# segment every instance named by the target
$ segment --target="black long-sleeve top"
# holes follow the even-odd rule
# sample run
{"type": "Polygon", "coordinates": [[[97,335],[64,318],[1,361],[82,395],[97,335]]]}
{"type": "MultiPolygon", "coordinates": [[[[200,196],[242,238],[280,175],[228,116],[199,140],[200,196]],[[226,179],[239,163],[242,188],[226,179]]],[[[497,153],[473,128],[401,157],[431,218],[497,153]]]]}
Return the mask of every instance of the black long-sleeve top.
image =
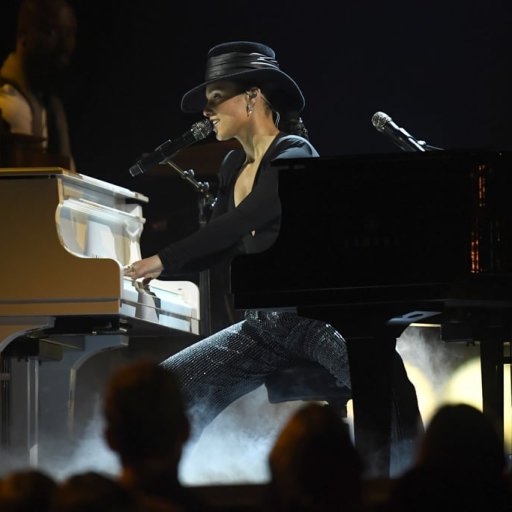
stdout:
{"type": "Polygon", "coordinates": [[[204,270],[221,261],[239,254],[260,252],[268,248],[276,239],[279,229],[281,209],[278,193],[278,171],[269,164],[276,159],[312,157],[318,156],[317,151],[307,140],[301,137],[280,132],[268,148],[257,170],[252,190],[236,207],[234,201],[234,186],[245,159],[245,154],[242,149],[236,149],[229,152],[224,159],[219,170],[217,200],[209,222],[193,234],[177,242],[172,243],[158,253],[164,267],[164,274],[180,272],[194,272],[204,270]]]}

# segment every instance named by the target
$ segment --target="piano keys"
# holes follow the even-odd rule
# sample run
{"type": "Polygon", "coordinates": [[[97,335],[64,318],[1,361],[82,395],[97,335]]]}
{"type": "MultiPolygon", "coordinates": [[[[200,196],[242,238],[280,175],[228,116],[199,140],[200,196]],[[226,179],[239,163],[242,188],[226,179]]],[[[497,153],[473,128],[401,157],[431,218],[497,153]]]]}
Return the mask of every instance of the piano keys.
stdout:
{"type": "Polygon", "coordinates": [[[72,436],[76,370],[89,358],[99,351],[125,346],[132,337],[172,336],[189,337],[191,344],[199,335],[200,311],[199,287],[193,282],[153,280],[146,286],[123,276],[123,267],[141,258],[140,237],[144,227],[143,206],[149,202],[146,196],[119,186],[58,167],[0,168],[0,197],[2,249],[0,253],[0,351],[4,364],[12,364],[13,368],[4,370],[5,384],[11,387],[0,407],[1,429],[4,448],[15,436],[36,462],[39,426],[59,420],[65,427],[64,436],[72,436]],[[56,407],[50,407],[38,393],[46,389],[56,407]],[[20,357],[30,362],[16,370],[20,357]],[[29,361],[45,361],[41,366],[29,361]]]}

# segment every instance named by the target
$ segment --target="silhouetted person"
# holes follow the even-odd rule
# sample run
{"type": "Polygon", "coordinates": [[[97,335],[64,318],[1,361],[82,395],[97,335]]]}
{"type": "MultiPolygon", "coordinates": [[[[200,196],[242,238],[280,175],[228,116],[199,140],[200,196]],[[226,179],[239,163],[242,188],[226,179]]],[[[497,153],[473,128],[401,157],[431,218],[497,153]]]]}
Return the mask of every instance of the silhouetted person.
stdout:
{"type": "Polygon", "coordinates": [[[73,167],[69,133],[65,110],[56,92],[75,49],[76,33],[76,20],[73,8],[66,0],[24,0],[21,4],[18,14],[15,50],[9,54],[0,69],[0,110],[3,119],[12,134],[37,137],[43,139],[39,146],[47,153],[61,158],[63,163],[69,163],[69,167],[73,167]]]}
{"type": "Polygon", "coordinates": [[[269,462],[271,473],[271,482],[269,488],[269,507],[280,512],[297,511],[338,511],[352,512],[361,510],[362,504],[361,486],[362,482],[362,465],[358,454],[351,440],[347,426],[333,409],[316,403],[312,403],[302,407],[292,415],[279,435],[270,453],[269,462]]]}
{"type": "Polygon", "coordinates": [[[115,371],[108,382],[105,396],[104,413],[106,422],[105,435],[108,444],[119,457],[122,468],[120,482],[139,496],[141,500],[147,499],[153,502],[157,499],[185,510],[203,510],[203,504],[188,490],[181,485],[178,478],[178,469],[183,447],[189,436],[189,424],[185,411],[180,389],[172,372],[163,369],[156,362],[144,360],[127,365],[115,371]]]}
{"type": "Polygon", "coordinates": [[[54,479],[45,473],[35,469],[28,469],[11,472],[0,481],[0,510],[3,512],[48,512],[50,509],[50,505],[57,487],[57,484],[54,479]]]}
{"type": "Polygon", "coordinates": [[[390,510],[400,512],[443,510],[482,511],[486,512],[512,510],[512,501],[506,482],[506,461],[503,445],[491,420],[476,408],[466,404],[443,405],[436,413],[428,426],[420,447],[415,465],[398,480],[391,496],[390,510]]]}
{"type": "Polygon", "coordinates": [[[143,512],[143,509],[137,506],[135,498],[133,494],[116,481],[109,477],[97,472],[91,471],[73,475],[60,484],[56,491],[54,500],[52,504],[52,512],[143,512]]]}

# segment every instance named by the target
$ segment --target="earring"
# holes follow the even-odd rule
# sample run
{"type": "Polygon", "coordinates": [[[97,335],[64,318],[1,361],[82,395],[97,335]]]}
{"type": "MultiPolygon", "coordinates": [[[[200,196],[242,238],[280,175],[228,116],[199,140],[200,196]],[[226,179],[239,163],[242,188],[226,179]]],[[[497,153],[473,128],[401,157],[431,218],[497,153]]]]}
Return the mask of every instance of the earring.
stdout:
{"type": "Polygon", "coordinates": [[[254,109],[254,105],[250,103],[247,103],[246,108],[247,114],[249,117],[252,113],[254,109]]]}

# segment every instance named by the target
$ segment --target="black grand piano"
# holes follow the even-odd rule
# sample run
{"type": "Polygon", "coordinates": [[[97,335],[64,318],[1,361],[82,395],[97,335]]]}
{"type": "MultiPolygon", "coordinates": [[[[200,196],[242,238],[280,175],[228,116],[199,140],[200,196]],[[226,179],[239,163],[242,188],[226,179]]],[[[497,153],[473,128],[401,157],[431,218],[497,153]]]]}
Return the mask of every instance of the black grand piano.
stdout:
{"type": "Polygon", "coordinates": [[[396,338],[411,324],[420,322],[439,325],[443,340],[479,342],[481,351],[484,413],[495,416],[503,429],[503,343],[511,340],[512,285],[512,151],[467,150],[375,155],[328,156],[277,162],[283,223],[277,241],[263,253],[235,257],[231,269],[231,287],[237,309],[297,307],[302,315],[326,320],[336,326],[348,341],[354,411],[355,442],[374,475],[388,474],[390,461],[392,364],[396,338]]]}

